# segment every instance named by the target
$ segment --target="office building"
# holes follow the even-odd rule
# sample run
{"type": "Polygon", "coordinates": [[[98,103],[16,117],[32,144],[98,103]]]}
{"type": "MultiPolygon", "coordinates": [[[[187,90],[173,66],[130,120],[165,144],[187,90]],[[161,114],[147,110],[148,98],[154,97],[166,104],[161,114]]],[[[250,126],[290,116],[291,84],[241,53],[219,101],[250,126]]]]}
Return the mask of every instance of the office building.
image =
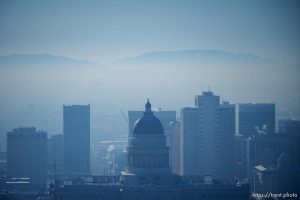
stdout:
{"type": "MultiPolygon", "coordinates": [[[[254,167],[253,182],[254,182],[253,191],[256,193],[261,193],[261,194],[265,193],[282,194],[280,195],[289,193],[292,196],[284,196],[287,198],[296,198],[294,194],[298,195],[297,193],[300,182],[300,167],[292,167],[289,162],[289,156],[285,153],[281,153],[277,159],[277,165],[271,167],[267,167],[260,165],[254,167]]],[[[278,196],[280,198],[284,198],[279,196],[278,196]]]]}
{"type": "Polygon", "coordinates": [[[55,175],[59,176],[64,174],[64,146],[63,135],[61,134],[56,134],[58,135],[53,135],[49,138],[48,139],[49,154],[48,159],[48,170],[52,172],[55,175]]]}
{"type": "Polygon", "coordinates": [[[235,125],[235,105],[231,104],[228,103],[230,102],[223,102],[220,106],[220,116],[221,146],[221,174],[220,178],[223,179],[230,179],[234,177],[233,171],[234,165],[234,147],[235,125]]]}
{"type": "Polygon", "coordinates": [[[289,159],[285,160],[286,164],[291,167],[295,168],[299,168],[299,158],[300,160],[299,151],[299,136],[297,141],[295,137],[291,137],[285,134],[275,134],[273,135],[256,135],[253,137],[246,139],[246,167],[247,177],[252,185],[252,187],[254,183],[253,176],[253,171],[256,166],[260,165],[264,166],[264,168],[268,169],[273,167],[277,165],[277,158],[283,153],[287,155],[289,159]]]}
{"type": "Polygon", "coordinates": [[[238,134],[242,135],[246,138],[253,135],[254,134],[274,134],[275,132],[275,104],[273,103],[247,103],[245,104],[238,104],[238,125],[239,129],[238,134]]]}
{"type": "Polygon", "coordinates": [[[63,106],[63,124],[64,146],[64,166],[66,175],[73,176],[84,175],[88,175],[90,172],[90,105],[72,105],[70,106],[63,106]]]}
{"type": "Polygon", "coordinates": [[[172,172],[173,173],[179,175],[180,175],[180,160],[181,156],[180,155],[182,147],[180,144],[180,123],[179,121],[175,121],[170,123],[170,137],[171,135],[170,142],[170,153],[169,160],[172,172]]]}
{"type": "Polygon", "coordinates": [[[182,108],[180,114],[180,144],[182,147],[180,155],[180,175],[210,175],[217,179],[228,179],[232,178],[233,174],[232,170],[233,166],[233,150],[235,127],[235,106],[228,103],[220,104],[220,97],[215,95],[211,92],[203,92],[203,94],[195,96],[195,108],[182,108]]]}
{"type": "Polygon", "coordinates": [[[246,169],[246,147],[247,139],[246,139],[241,135],[235,135],[234,138],[234,165],[233,169],[234,173],[233,172],[233,177],[237,178],[240,180],[245,180],[247,176],[246,169]]]}
{"type": "Polygon", "coordinates": [[[279,133],[282,133],[292,135],[300,135],[300,121],[296,120],[281,119],[280,121],[279,119],[279,133]]]}
{"type": "Polygon", "coordinates": [[[29,128],[22,128],[14,129],[7,133],[7,163],[8,175],[11,179],[6,184],[12,185],[16,185],[14,180],[22,179],[26,179],[26,188],[31,190],[38,191],[46,188],[47,176],[47,133],[42,131],[38,131],[33,127],[29,128]]]}
{"type": "Polygon", "coordinates": [[[197,175],[204,174],[203,166],[201,165],[204,158],[203,140],[199,124],[199,110],[196,108],[184,108],[180,110],[180,134],[179,138],[180,158],[179,157],[180,163],[180,175],[197,175]]]}

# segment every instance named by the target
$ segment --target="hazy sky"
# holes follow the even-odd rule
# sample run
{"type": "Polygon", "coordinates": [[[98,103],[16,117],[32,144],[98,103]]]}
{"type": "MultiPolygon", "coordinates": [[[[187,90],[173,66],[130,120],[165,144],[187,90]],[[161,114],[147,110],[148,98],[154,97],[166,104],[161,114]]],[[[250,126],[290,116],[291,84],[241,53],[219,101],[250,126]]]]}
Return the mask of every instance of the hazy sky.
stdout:
{"type": "Polygon", "coordinates": [[[300,1],[273,0],[225,1],[210,0],[204,1],[167,1],[125,0],[113,1],[38,1],[30,0],[26,1],[0,0],[0,54],[21,53],[46,53],[71,57],[89,59],[104,63],[109,63],[117,59],[129,56],[133,56],[150,51],[163,50],[204,49],[217,49],[236,52],[248,52],[278,60],[300,62],[300,1]]]}

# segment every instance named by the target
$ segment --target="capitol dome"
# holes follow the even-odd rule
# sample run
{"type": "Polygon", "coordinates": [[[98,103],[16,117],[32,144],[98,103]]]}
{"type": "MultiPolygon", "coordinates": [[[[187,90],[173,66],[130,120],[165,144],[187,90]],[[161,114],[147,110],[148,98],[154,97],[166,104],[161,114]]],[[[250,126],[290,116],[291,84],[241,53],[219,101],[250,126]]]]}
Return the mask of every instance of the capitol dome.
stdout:
{"type": "Polygon", "coordinates": [[[156,134],[164,134],[164,130],[162,125],[159,119],[153,115],[153,113],[151,110],[151,105],[148,98],[147,104],[146,102],[145,107],[145,112],[144,112],[142,117],[137,120],[134,125],[133,132],[133,134],[156,134]]]}

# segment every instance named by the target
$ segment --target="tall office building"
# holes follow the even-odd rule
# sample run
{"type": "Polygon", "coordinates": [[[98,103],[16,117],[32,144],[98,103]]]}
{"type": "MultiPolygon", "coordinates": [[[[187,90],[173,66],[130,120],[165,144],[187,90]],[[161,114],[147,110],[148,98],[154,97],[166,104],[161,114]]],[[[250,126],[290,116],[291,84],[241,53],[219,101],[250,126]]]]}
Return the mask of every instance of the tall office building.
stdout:
{"type": "Polygon", "coordinates": [[[234,152],[235,120],[235,105],[233,104],[229,104],[229,102],[223,102],[220,106],[220,114],[221,142],[221,179],[230,179],[234,177],[233,171],[234,165],[234,152]]]}
{"type": "Polygon", "coordinates": [[[180,142],[182,147],[180,155],[180,175],[211,175],[215,178],[220,179],[232,178],[233,154],[233,148],[235,128],[235,111],[234,106],[228,103],[220,105],[220,97],[215,95],[211,92],[203,92],[203,94],[195,96],[195,108],[183,108],[180,113],[180,142]]]}
{"type": "Polygon", "coordinates": [[[202,167],[204,175],[205,174],[211,175],[216,178],[221,178],[221,155],[222,151],[221,147],[220,116],[220,97],[215,95],[211,92],[203,92],[203,94],[195,96],[195,107],[196,105],[199,112],[198,126],[199,126],[200,141],[198,145],[202,146],[201,151],[203,158],[200,162],[200,167],[202,167]]]}
{"type": "Polygon", "coordinates": [[[40,131],[36,131],[36,128],[33,127],[29,128],[22,128],[14,129],[10,132],[7,133],[7,154],[8,176],[12,178],[29,178],[30,184],[30,188],[35,191],[46,188],[47,178],[47,133],[40,131]]]}
{"type": "Polygon", "coordinates": [[[64,171],[64,146],[63,135],[61,134],[56,134],[58,135],[53,135],[48,139],[49,143],[49,148],[48,165],[48,169],[57,175],[62,175],[64,171]]]}
{"type": "Polygon", "coordinates": [[[273,103],[247,103],[245,104],[239,104],[238,107],[238,120],[239,134],[244,136],[246,138],[253,135],[254,134],[274,134],[275,132],[275,104],[273,103]]]}
{"type": "Polygon", "coordinates": [[[246,178],[247,177],[246,172],[246,149],[247,139],[246,139],[241,135],[234,135],[234,163],[233,172],[234,170],[233,176],[241,180],[246,178]]]}
{"type": "Polygon", "coordinates": [[[179,121],[175,121],[170,123],[170,150],[169,155],[170,153],[169,160],[172,171],[172,173],[179,175],[180,173],[180,154],[182,147],[181,145],[180,147],[180,123],[179,121]]]}
{"type": "Polygon", "coordinates": [[[70,176],[85,175],[89,174],[90,170],[90,105],[73,105],[71,106],[63,106],[63,120],[64,148],[64,161],[65,173],[70,176]]]}
{"type": "Polygon", "coordinates": [[[197,175],[204,174],[202,163],[203,158],[204,160],[202,140],[203,135],[201,133],[199,123],[199,110],[196,108],[184,108],[180,110],[180,130],[179,134],[180,134],[179,138],[180,158],[179,160],[180,164],[179,175],[197,175]]]}

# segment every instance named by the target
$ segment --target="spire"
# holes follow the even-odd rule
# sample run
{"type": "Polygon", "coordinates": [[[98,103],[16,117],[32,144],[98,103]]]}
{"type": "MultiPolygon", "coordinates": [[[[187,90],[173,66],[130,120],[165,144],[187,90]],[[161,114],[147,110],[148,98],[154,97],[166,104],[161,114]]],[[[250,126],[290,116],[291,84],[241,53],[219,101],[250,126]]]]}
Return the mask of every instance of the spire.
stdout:
{"type": "Polygon", "coordinates": [[[151,105],[149,101],[149,99],[147,99],[147,103],[145,105],[145,111],[147,112],[151,112],[151,105]]]}

